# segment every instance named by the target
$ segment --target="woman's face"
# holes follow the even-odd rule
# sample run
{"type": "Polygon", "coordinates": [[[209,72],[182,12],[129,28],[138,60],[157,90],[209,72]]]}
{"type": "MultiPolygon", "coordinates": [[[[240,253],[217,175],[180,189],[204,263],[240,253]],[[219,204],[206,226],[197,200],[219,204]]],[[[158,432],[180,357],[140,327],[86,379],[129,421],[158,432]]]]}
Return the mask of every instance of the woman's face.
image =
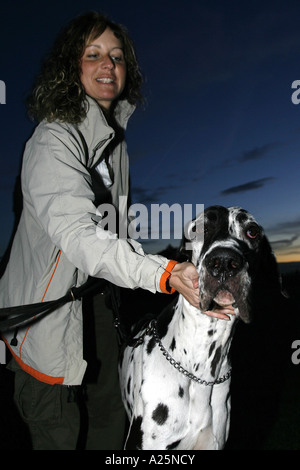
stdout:
{"type": "Polygon", "coordinates": [[[81,82],[87,94],[96,100],[102,108],[109,110],[113,101],[119,97],[124,89],[126,80],[126,63],[124,57],[124,53],[121,41],[118,39],[110,28],[107,28],[100,36],[93,40],[89,41],[85,48],[81,61],[81,82]]]}

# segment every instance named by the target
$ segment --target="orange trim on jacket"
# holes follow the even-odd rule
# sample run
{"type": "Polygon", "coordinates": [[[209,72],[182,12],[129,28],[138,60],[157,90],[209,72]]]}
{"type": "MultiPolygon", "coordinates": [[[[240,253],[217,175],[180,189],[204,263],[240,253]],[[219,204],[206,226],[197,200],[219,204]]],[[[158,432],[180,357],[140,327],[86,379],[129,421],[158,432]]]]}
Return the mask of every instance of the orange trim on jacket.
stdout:
{"type": "Polygon", "coordinates": [[[35,378],[40,381],[51,385],[58,384],[63,384],[64,378],[65,377],[55,377],[49,376],[38,371],[34,369],[26,364],[13,352],[8,343],[6,339],[3,336],[3,339],[5,342],[8,348],[16,361],[21,367],[23,370],[35,378]]]}
{"type": "MultiPolygon", "coordinates": [[[[55,266],[51,276],[44,293],[42,298],[41,303],[43,302],[49,287],[53,278],[55,272],[61,255],[61,251],[59,251],[59,254],[55,264],[55,266]]],[[[22,347],[27,336],[28,332],[30,328],[30,324],[27,329],[22,342],[20,346],[19,352],[20,358],[21,360],[22,348],[22,347]]]]}
{"type": "MultiPolygon", "coordinates": [[[[27,335],[30,328],[30,324],[27,329],[22,342],[20,346],[19,353],[19,357],[13,352],[5,338],[3,338],[6,344],[14,358],[24,371],[28,373],[35,378],[40,381],[51,385],[58,384],[62,384],[64,380],[64,377],[55,377],[49,376],[38,371],[29,366],[23,362],[21,358],[22,348],[27,335]]],[[[59,259],[60,261],[61,252],[60,250],[53,270],[53,271],[44,293],[42,298],[41,303],[44,301],[45,297],[54,275],[58,265],[59,259]]]]}
{"type": "Polygon", "coordinates": [[[58,256],[53,272],[47,286],[41,301],[41,303],[43,302],[47,292],[52,280],[56,270],[58,263],[60,259],[61,254],[61,250],[60,249],[58,256]]]}
{"type": "Polygon", "coordinates": [[[178,262],[173,260],[170,260],[166,268],[164,273],[161,277],[160,282],[160,288],[163,293],[169,294],[173,294],[175,291],[175,289],[173,288],[169,288],[171,287],[167,284],[171,274],[171,272],[174,267],[178,262]]]}

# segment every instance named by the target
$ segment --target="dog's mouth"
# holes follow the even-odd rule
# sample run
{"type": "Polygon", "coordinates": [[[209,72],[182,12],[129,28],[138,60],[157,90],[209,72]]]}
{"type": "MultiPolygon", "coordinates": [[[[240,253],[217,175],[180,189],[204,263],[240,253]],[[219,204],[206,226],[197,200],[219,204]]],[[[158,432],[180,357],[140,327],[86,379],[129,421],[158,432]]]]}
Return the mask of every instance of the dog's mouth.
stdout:
{"type": "Polygon", "coordinates": [[[236,300],[233,294],[229,289],[223,286],[217,290],[210,294],[203,297],[200,302],[200,307],[203,310],[212,310],[215,308],[225,308],[231,306],[236,307],[236,300]]]}
{"type": "Polygon", "coordinates": [[[228,290],[224,289],[220,289],[216,294],[213,299],[213,302],[219,306],[224,308],[235,304],[235,299],[232,293],[228,290]]]}
{"type": "Polygon", "coordinates": [[[210,295],[205,296],[200,299],[200,308],[204,311],[211,311],[215,309],[225,308],[231,306],[238,309],[238,316],[246,323],[250,323],[250,315],[247,300],[237,292],[233,293],[228,287],[223,285],[218,288],[215,292],[210,295]]]}

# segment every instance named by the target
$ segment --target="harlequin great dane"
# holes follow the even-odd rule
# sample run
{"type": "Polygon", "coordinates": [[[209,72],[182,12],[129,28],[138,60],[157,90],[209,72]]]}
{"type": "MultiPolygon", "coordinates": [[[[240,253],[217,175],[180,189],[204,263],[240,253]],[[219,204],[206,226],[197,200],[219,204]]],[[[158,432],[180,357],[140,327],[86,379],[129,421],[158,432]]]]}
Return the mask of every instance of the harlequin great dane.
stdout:
{"type": "MultiPolygon", "coordinates": [[[[236,321],[240,319],[247,323],[251,320],[251,298],[261,281],[259,274],[265,277],[261,263],[273,265],[276,272],[276,261],[262,229],[251,215],[241,208],[212,206],[199,215],[189,226],[187,240],[183,244],[189,243],[190,260],[194,263],[199,274],[200,298],[200,310],[190,305],[181,295],[154,320],[138,333],[133,344],[126,347],[120,362],[120,380],[124,404],[130,421],[130,426],[125,449],[176,449],[180,450],[223,449],[228,436],[230,417],[230,384],[231,368],[228,354],[236,321]],[[232,304],[236,310],[229,321],[214,318],[202,313],[217,306],[224,307],[232,304]]],[[[274,279],[278,277],[275,271],[274,279]]]]}

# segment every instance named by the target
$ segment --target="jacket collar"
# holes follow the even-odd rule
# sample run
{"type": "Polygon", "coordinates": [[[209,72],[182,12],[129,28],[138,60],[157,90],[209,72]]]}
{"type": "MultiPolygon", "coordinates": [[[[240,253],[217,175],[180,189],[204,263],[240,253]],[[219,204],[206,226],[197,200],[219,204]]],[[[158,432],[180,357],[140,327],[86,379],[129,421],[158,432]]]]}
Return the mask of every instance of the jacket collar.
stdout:
{"type": "MultiPolygon", "coordinates": [[[[87,113],[86,117],[78,126],[78,130],[82,135],[89,149],[89,157],[94,160],[93,165],[96,161],[95,157],[99,150],[102,149],[115,137],[115,130],[109,125],[101,108],[94,99],[87,95],[86,97],[87,105],[87,113]]],[[[129,104],[127,100],[119,100],[114,111],[114,117],[118,126],[120,126],[123,131],[125,131],[129,119],[135,110],[135,106],[129,104]]]]}

